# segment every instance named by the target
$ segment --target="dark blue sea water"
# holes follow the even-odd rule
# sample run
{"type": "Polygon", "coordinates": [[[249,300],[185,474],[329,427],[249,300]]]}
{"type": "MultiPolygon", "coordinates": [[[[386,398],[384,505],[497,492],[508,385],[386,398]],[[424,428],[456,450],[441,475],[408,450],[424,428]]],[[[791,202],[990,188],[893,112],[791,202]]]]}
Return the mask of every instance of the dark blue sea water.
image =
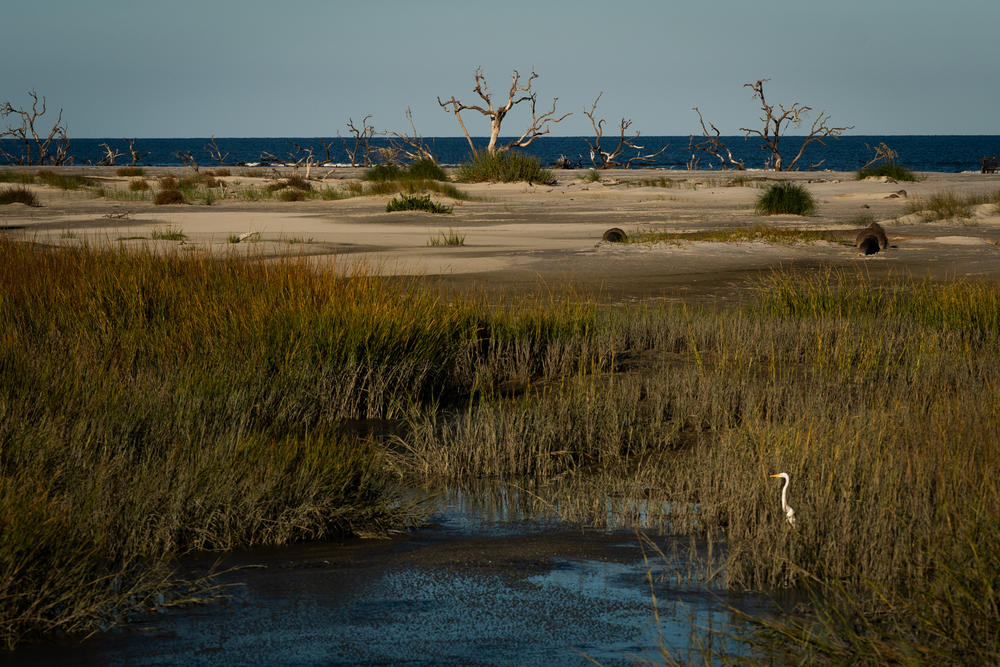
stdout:
{"type": "MultiPolygon", "coordinates": [[[[873,146],[883,141],[899,153],[898,163],[916,171],[955,172],[978,170],[982,157],[1000,155],[1000,135],[896,135],[892,136],[846,136],[836,140],[827,140],[826,146],[812,143],[798,165],[801,170],[820,162],[819,169],[854,171],[873,156],[873,146]]],[[[282,161],[293,161],[304,155],[293,144],[313,148],[317,159],[326,160],[327,154],[324,144],[330,145],[330,163],[349,163],[350,159],[341,138],[217,138],[216,142],[223,152],[229,153],[225,163],[230,165],[268,161],[261,156],[268,154],[282,161]]],[[[134,143],[137,150],[150,153],[139,163],[150,165],[181,165],[177,151],[190,151],[201,165],[216,165],[206,150],[209,138],[140,138],[134,143]]],[[[562,155],[582,167],[590,168],[589,150],[584,137],[545,137],[536,140],[523,151],[538,158],[543,164],[550,165],[562,155]]],[[[688,136],[651,137],[641,137],[639,143],[651,154],[667,143],[670,147],[649,166],[684,169],[692,156],[688,136]]],[[[97,163],[105,153],[100,145],[105,143],[124,154],[115,164],[129,164],[128,144],[120,138],[72,139],[70,149],[75,164],[97,163]]],[[[461,137],[439,137],[424,139],[441,164],[457,164],[466,160],[470,153],[467,141],[461,137]]],[[[722,137],[738,159],[744,160],[747,168],[764,168],[767,155],[762,149],[759,138],[722,137]]],[[[802,142],[800,137],[788,136],[783,138],[782,153],[786,164],[793,158],[802,142]]],[[[700,169],[719,168],[707,154],[701,154],[700,169]]],[[[15,153],[19,147],[10,140],[3,140],[0,147],[15,153]]],[[[373,145],[386,145],[383,138],[375,138],[373,145]]],[[[485,145],[486,139],[475,139],[478,148],[485,145]]],[[[602,147],[607,148],[615,143],[606,138],[602,147]]]]}

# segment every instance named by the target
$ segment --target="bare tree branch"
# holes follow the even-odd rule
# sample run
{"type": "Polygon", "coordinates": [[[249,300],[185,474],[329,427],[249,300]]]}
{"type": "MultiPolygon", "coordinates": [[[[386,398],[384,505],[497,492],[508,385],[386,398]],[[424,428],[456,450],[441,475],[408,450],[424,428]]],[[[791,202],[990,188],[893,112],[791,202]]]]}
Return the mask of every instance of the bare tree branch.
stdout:
{"type": "Polygon", "coordinates": [[[213,135],[212,135],[208,144],[204,146],[204,150],[210,157],[221,165],[225,165],[230,153],[228,152],[223,153],[221,149],[216,142],[213,135]]]}
{"type": "Polygon", "coordinates": [[[560,122],[572,113],[567,113],[556,119],[555,109],[558,98],[554,98],[551,110],[540,115],[536,111],[537,96],[532,90],[532,83],[538,76],[533,69],[525,85],[521,85],[521,76],[517,69],[513,70],[512,78],[506,101],[501,105],[495,106],[481,67],[477,67],[474,75],[475,85],[473,90],[485,104],[485,106],[466,104],[453,97],[446,101],[436,98],[443,110],[454,113],[475,156],[476,150],[468,131],[461,117],[461,111],[473,110],[487,117],[490,122],[490,138],[486,150],[491,153],[516,147],[526,147],[537,137],[549,133],[551,124],[560,122]],[[507,114],[519,103],[530,102],[532,118],[530,125],[519,137],[501,148],[497,144],[502,123],[507,114]]]}
{"type": "Polygon", "coordinates": [[[176,151],[175,156],[180,160],[182,164],[189,166],[197,173],[199,170],[199,165],[191,151],[176,151]]]}
{"type": "Polygon", "coordinates": [[[779,146],[786,123],[798,127],[804,117],[812,108],[797,102],[786,108],[783,104],[778,105],[780,113],[775,111],[774,106],[767,103],[764,93],[764,83],[771,79],[764,78],[752,83],[747,83],[743,86],[752,89],[754,98],[759,100],[762,111],[761,120],[764,129],[739,128],[748,137],[753,133],[763,140],[762,150],[770,151],[770,155],[765,162],[765,167],[773,167],[776,171],[793,170],[804,153],[806,146],[811,143],[817,142],[825,146],[824,138],[841,136],[845,130],[853,129],[853,126],[829,127],[827,123],[830,117],[823,110],[813,122],[809,133],[805,138],[797,154],[788,167],[784,169],[779,146]]]}
{"type": "Polygon", "coordinates": [[[127,142],[129,146],[129,150],[131,157],[131,165],[134,166],[141,160],[149,156],[151,152],[138,152],[135,147],[136,137],[131,139],[122,139],[127,142]]]}
{"type": "Polygon", "coordinates": [[[874,157],[862,166],[860,169],[863,170],[878,162],[883,160],[889,164],[894,164],[898,156],[898,152],[889,147],[886,143],[881,142],[873,148],[866,143],[866,148],[870,150],[874,150],[874,157]]]}
{"type": "Polygon", "coordinates": [[[388,130],[384,133],[388,138],[389,145],[397,157],[402,156],[410,160],[415,161],[426,159],[436,163],[437,161],[423,139],[416,131],[411,109],[408,107],[404,115],[412,128],[409,134],[388,130]]]}
{"type": "Polygon", "coordinates": [[[360,150],[363,166],[371,166],[371,161],[370,157],[371,151],[370,141],[375,136],[375,130],[374,126],[368,124],[368,120],[373,116],[369,114],[363,117],[361,121],[362,128],[358,129],[354,124],[350,117],[347,126],[351,134],[354,138],[354,145],[351,149],[345,140],[341,139],[344,148],[350,159],[352,167],[358,166],[356,161],[360,150]]]}
{"type": "MultiPolygon", "coordinates": [[[[689,140],[688,149],[700,151],[708,154],[719,160],[721,169],[725,170],[731,167],[738,170],[745,170],[744,161],[736,160],[727,145],[720,139],[720,132],[714,124],[708,123],[714,135],[709,135],[709,130],[698,107],[692,107],[698,115],[703,132],[704,140],[697,143],[693,143],[693,135],[689,140]]],[[[697,165],[698,161],[692,155],[692,160],[688,166],[697,165]]]]}
{"type": "Polygon", "coordinates": [[[36,127],[36,123],[47,111],[45,96],[41,97],[41,109],[39,109],[39,95],[33,90],[27,94],[32,98],[31,111],[13,106],[8,100],[0,108],[0,118],[8,119],[13,116],[21,121],[18,125],[10,125],[0,133],[0,138],[11,137],[23,144],[23,148],[19,156],[0,148],[0,156],[12,164],[30,165],[36,163],[57,165],[72,164],[72,159],[68,154],[70,143],[65,126],[62,121],[63,110],[60,109],[56,121],[43,139],[36,127]]]}
{"type": "Polygon", "coordinates": [[[97,162],[98,166],[104,165],[105,166],[114,166],[118,157],[122,157],[122,153],[116,149],[112,149],[107,143],[103,143],[98,146],[104,149],[105,154],[103,158],[97,162]]]}
{"type": "Polygon", "coordinates": [[[631,119],[621,118],[618,142],[614,149],[610,151],[602,150],[600,143],[603,136],[605,118],[595,119],[595,113],[597,104],[603,94],[602,90],[592,104],[589,112],[585,107],[583,112],[591,121],[595,134],[593,143],[588,139],[584,138],[590,149],[590,158],[593,165],[597,168],[601,169],[613,167],[622,167],[629,168],[634,161],[650,162],[654,158],[667,150],[669,144],[665,145],[657,152],[645,155],[640,152],[645,148],[634,143],[641,134],[637,130],[633,136],[627,138],[625,134],[632,123],[631,119]],[[625,148],[636,150],[637,154],[623,163],[618,158],[625,148]]]}

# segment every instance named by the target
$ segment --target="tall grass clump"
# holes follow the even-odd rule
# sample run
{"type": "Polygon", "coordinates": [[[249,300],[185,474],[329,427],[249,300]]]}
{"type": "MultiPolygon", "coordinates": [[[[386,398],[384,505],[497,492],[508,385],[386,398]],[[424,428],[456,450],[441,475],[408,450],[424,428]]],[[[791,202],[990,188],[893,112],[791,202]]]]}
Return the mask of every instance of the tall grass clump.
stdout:
{"type": "Polygon", "coordinates": [[[534,157],[513,151],[499,151],[492,153],[487,151],[483,151],[474,156],[471,161],[460,166],[456,175],[456,180],[460,182],[511,182],[524,181],[530,183],[550,183],[555,180],[551,171],[542,168],[540,162],[534,157]]]}
{"type": "Polygon", "coordinates": [[[885,177],[893,180],[914,182],[920,180],[916,174],[909,169],[893,162],[889,162],[859,169],[855,175],[857,180],[862,180],[868,178],[874,178],[885,177]]]}
{"type": "Polygon", "coordinates": [[[36,194],[32,190],[22,185],[20,186],[0,188],[0,205],[19,203],[38,208],[41,204],[36,194]]]}
{"type": "Polygon", "coordinates": [[[917,213],[927,221],[968,218],[972,216],[972,210],[974,206],[991,203],[1000,205],[1000,191],[989,193],[976,193],[962,196],[952,191],[933,193],[927,197],[911,201],[908,206],[908,212],[917,213]]]}
{"type": "Polygon", "coordinates": [[[177,557],[194,549],[226,549],[352,534],[379,534],[406,523],[409,515],[386,476],[382,450],[351,435],[345,422],[363,418],[402,419],[463,400],[497,375],[480,368],[501,368],[517,340],[537,352],[589,327],[593,315],[587,310],[550,308],[514,313],[474,300],[444,300],[436,292],[364,274],[345,277],[316,268],[303,259],[259,264],[236,256],[222,259],[83,248],[55,250],[0,240],[0,638],[10,647],[32,633],[88,633],[140,610],[197,596],[171,573],[177,557]]]}
{"type": "Polygon", "coordinates": [[[791,182],[783,182],[772,185],[758,197],[755,206],[756,213],[762,216],[787,214],[807,216],[813,214],[816,209],[815,200],[805,187],[791,182]]]}
{"type": "Polygon", "coordinates": [[[369,168],[363,174],[362,179],[368,181],[397,181],[416,180],[447,181],[448,177],[444,170],[434,161],[426,158],[414,161],[403,167],[393,163],[382,163],[369,168]]]}
{"type": "Polygon", "coordinates": [[[116,175],[126,177],[144,177],[145,171],[143,167],[135,166],[122,166],[115,170],[116,175]]]}

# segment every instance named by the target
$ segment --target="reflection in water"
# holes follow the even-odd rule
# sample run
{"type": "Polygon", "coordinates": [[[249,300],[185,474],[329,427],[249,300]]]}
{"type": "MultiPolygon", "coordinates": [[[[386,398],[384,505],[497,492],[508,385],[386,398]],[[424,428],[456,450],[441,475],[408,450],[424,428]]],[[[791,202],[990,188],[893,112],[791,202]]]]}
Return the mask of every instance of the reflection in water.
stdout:
{"type": "MultiPolygon", "coordinates": [[[[301,664],[588,664],[587,656],[606,664],[627,664],[630,656],[657,659],[661,639],[683,660],[698,658],[701,647],[712,640],[706,630],[728,626],[734,619],[714,595],[671,574],[681,566],[664,552],[687,560],[691,546],[686,539],[655,538],[662,552],[646,564],[635,532],[585,529],[558,521],[559,505],[533,490],[497,485],[487,494],[459,492],[437,496],[438,509],[425,528],[389,540],[354,540],[339,544],[312,544],[231,555],[231,564],[257,564],[224,577],[242,584],[231,601],[156,614],[77,646],[26,647],[13,654],[15,664],[192,664],[221,665],[250,663],[301,664]],[[652,609],[650,573],[662,623],[658,629],[652,609]]],[[[739,608],[759,609],[761,598],[727,595],[724,602],[739,608]]]]}

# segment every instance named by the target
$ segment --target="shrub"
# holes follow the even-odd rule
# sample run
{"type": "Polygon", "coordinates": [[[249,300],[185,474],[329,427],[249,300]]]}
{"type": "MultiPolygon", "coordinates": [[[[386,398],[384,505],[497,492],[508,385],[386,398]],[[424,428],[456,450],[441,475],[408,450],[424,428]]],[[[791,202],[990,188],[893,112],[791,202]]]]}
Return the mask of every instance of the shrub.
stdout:
{"type": "Polygon", "coordinates": [[[150,186],[148,182],[143,178],[139,177],[131,180],[129,184],[129,189],[132,191],[142,191],[149,190],[150,186]]]}
{"type": "Polygon", "coordinates": [[[406,172],[408,177],[419,179],[425,179],[439,181],[447,181],[448,177],[444,170],[432,159],[425,159],[414,161],[408,165],[406,172]]]}
{"type": "Polygon", "coordinates": [[[19,203],[34,207],[39,207],[41,205],[36,195],[24,185],[1,189],[0,192],[0,205],[19,203]]]}
{"type": "Polygon", "coordinates": [[[144,176],[144,170],[142,167],[132,166],[124,166],[116,169],[115,173],[119,176],[144,176]]]}
{"type": "Polygon", "coordinates": [[[272,192],[288,188],[294,189],[305,192],[313,190],[312,186],[307,180],[296,174],[294,174],[284,179],[273,183],[267,186],[267,189],[272,192]]]}
{"type": "Polygon", "coordinates": [[[788,182],[783,182],[772,185],[757,199],[755,210],[758,215],[776,215],[780,214],[807,215],[813,214],[816,209],[816,204],[814,199],[807,189],[800,185],[788,182]]]}
{"type": "Polygon", "coordinates": [[[483,152],[477,155],[469,162],[464,164],[459,169],[455,179],[461,182],[479,182],[490,181],[508,182],[525,181],[529,183],[550,183],[554,181],[554,177],[550,171],[542,168],[540,163],[536,158],[512,151],[501,151],[495,153],[483,152]]]}
{"type": "Polygon", "coordinates": [[[161,189],[177,189],[179,186],[179,182],[177,178],[172,174],[167,174],[160,177],[159,182],[161,189]]]}
{"type": "Polygon", "coordinates": [[[280,200],[289,202],[296,201],[302,201],[307,199],[308,195],[306,191],[302,189],[291,187],[289,187],[282,190],[278,196],[280,200]]]}
{"type": "Polygon", "coordinates": [[[866,178],[872,178],[885,177],[899,181],[915,181],[919,180],[917,175],[910,170],[900,165],[893,163],[885,163],[875,166],[859,169],[856,174],[857,180],[862,180],[866,178]]]}
{"type": "Polygon", "coordinates": [[[437,214],[447,214],[452,212],[452,207],[434,203],[431,199],[429,195],[424,196],[408,195],[401,195],[389,201],[386,207],[387,212],[414,210],[424,211],[437,214]]]}
{"type": "Polygon", "coordinates": [[[156,195],[153,202],[157,205],[182,204],[186,202],[184,196],[179,189],[173,188],[169,188],[165,189],[161,189],[156,195]]]}
{"type": "Polygon", "coordinates": [[[403,171],[399,166],[393,163],[385,163],[376,165],[366,170],[362,176],[362,180],[371,181],[386,181],[397,180],[403,176],[403,171]]]}

